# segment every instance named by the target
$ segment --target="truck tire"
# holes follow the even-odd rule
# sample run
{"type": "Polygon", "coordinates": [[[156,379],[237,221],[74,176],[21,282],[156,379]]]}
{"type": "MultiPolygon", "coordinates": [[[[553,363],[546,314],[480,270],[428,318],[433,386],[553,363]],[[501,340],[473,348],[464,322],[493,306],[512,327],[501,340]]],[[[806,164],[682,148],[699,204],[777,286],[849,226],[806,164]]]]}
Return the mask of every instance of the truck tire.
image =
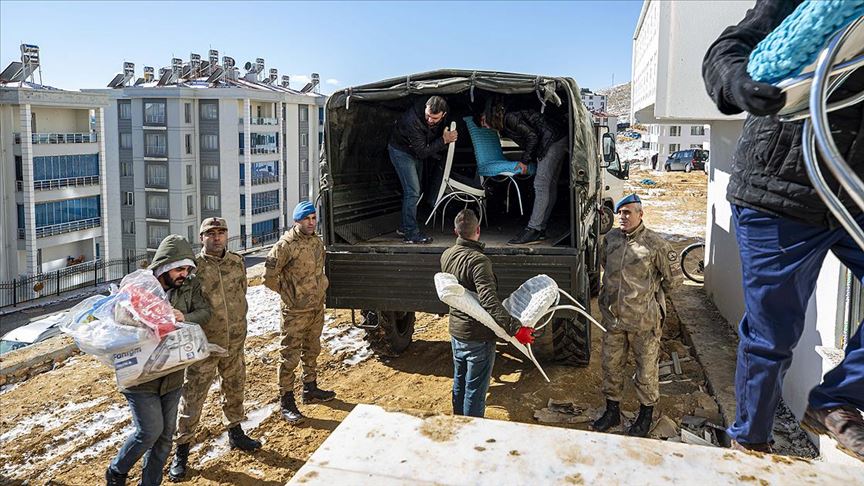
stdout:
{"type": "Polygon", "coordinates": [[[377,354],[387,357],[396,357],[406,350],[411,343],[414,330],[415,316],[414,312],[379,311],[375,310],[362,310],[361,315],[364,326],[375,326],[366,329],[366,338],[372,350],[377,354]]]}
{"type": "Polygon", "coordinates": [[[556,363],[570,366],[583,367],[588,366],[590,359],[590,324],[583,318],[570,319],[566,318],[554,319],[551,324],[553,345],[555,354],[554,359],[556,363]]]}
{"type": "Polygon", "coordinates": [[[599,230],[600,234],[604,234],[610,231],[613,227],[615,218],[614,213],[612,208],[604,204],[600,209],[600,228],[599,230]]]}

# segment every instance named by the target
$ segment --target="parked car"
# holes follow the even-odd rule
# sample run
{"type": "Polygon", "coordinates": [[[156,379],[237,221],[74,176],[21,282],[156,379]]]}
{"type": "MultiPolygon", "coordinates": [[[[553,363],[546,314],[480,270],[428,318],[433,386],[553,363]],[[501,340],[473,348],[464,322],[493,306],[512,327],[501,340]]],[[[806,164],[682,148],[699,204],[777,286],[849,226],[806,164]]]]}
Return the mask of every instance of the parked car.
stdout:
{"type": "Polygon", "coordinates": [[[709,151],[700,149],[689,149],[672,153],[664,164],[664,170],[668,172],[674,170],[682,170],[689,173],[693,170],[705,170],[705,165],[709,157],[709,151]]]}
{"type": "Polygon", "coordinates": [[[59,326],[67,312],[61,312],[46,317],[35,320],[25,325],[12,330],[5,334],[0,340],[0,355],[40,342],[57,335],[61,332],[59,326]]]}

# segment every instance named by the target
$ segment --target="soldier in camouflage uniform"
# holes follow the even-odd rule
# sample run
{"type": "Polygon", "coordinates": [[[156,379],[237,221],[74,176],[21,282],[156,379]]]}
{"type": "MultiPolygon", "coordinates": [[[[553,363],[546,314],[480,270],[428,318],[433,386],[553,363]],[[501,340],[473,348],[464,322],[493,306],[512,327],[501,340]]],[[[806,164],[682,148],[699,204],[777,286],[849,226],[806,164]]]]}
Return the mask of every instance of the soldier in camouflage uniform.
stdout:
{"type": "Polygon", "coordinates": [[[278,373],[282,417],[289,423],[296,424],[304,418],[297,407],[294,397],[295,368],[302,360],[303,404],[319,401],[327,401],[335,398],[335,392],[318,389],[316,372],[317,358],[321,350],[320,337],[323,329],[325,295],[329,282],[324,272],[325,249],[320,237],[315,233],[317,220],[314,204],[304,200],[296,206],[293,214],[294,226],[282,236],[269,252],[265,265],[264,285],[280,294],[281,300],[281,357],[278,373]]]}
{"type": "Polygon", "coordinates": [[[227,250],[227,224],[223,218],[205,218],[200,227],[199,236],[203,246],[195,261],[197,267],[196,276],[201,283],[202,291],[212,310],[211,318],[202,327],[209,341],[228,350],[227,356],[213,356],[186,369],[184,388],[180,404],[176,439],[177,449],[169,473],[169,478],[175,482],[185,477],[190,446],[193,442],[206,396],[218,372],[221,379],[220,388],[222,399],[223,421],[228,430],[230,447],[252,452],[261,447],[261,442],[247,437],[240,424],[245,419],[244,406],[244,391],[246,375],[244,346],[247,329],[246,270],[243,256],[227,250]]]}
{"type": "Polygon", "coordinates": [[[628,349],[632,351],[637,365],[635,385],[640,406],[639,416],[628,430],[628,435],[645,437],[650,429],[654,406],[659,398],[658,365],[662,323],[666,313],[665,296],[681,279],[677,263],[677,255],[668,243],[656,233],[646,228],[642,221],[642,201],[634,194],[620,200],[615,209],[619,215],[620,227],[612,230],[605,236],[605,248],[601,255],[601,264],[604,269],[601,291],[598,300],[603,322],[608,331],[603,337],[602,349],[603,391],[607,402],[605,414],[592,424],[595,430],[604,431],[620,423],[620,403],[628,349]]]}

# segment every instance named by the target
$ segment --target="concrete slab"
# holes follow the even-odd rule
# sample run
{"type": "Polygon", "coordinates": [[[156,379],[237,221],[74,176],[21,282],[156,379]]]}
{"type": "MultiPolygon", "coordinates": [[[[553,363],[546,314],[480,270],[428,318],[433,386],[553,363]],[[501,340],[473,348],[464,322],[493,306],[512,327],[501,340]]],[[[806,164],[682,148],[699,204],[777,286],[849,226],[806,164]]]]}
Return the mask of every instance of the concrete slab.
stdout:
{"type": "Polygon", "coordinates": [[[689,484],[725,485],[748,483],[767,485],[850,484],[861,479],[861,469],[760,454],[754,455],[713,447],[702,447],[663,441],[511,422],[451,416],[425,416],[386,410],[376,406],[359,404],[352,411],[297,473],[288,484],[373,484],[394,485],[435,484],[439,485],[566,484],[638,484],[642,485],[689,484]]]}

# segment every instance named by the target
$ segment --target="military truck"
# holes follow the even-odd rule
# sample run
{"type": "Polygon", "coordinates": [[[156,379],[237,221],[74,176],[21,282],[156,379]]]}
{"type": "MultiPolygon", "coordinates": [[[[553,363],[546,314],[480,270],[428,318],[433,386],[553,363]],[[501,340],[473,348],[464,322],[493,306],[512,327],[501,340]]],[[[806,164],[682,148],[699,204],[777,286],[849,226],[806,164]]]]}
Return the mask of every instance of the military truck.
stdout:
{"type": "MultiPolygon", "coordinates": [[[[433,281],[443,251],[455,242],[452,226],[453,217],[465,204],[452,204],[422,229],[435,240],[429,245],[406,245],[396,233],[400,220],[402,189],[386,148],[396,120],[411,104],[437,94],[446,98],[450,107],[445,123],[455,122],[459,136],[453,158],[453,171],[471,179],[477,169],[472,143],[463,118],[481,113],[490,96],[502,101],[510,109],[534,108],[564,129],[569,140],[569,159],[559,178],[559,190],[545,241],[531,246],[513,246],[506,244],[527,222],[532,208],[533,178],[517,179],[524,209],[520,215],[514,189],[508,191],[507,184],[486,179],[485,219],[481,222],[481,237],[495,269],[502,299],[530,277],[547,273],[563,289],[589,308],[591,287],[599,282],[598,246],[602,200],[601,170],[615,160],[614,139],[593,124],[592,117],[581,101],[577,84],[572,78],[484,71],[438,70],[348,88],[330,96],[326,104],[325,157],[322,161],[320,186],[322,230],[327,251],[326,272],[330,280],[326,304],[331,308],[351,309],[357,325],[365,328],[373,349],[383,355],[396,356],[411,344],[416,312],[447,314],[448,308],[438,300],[433,281]]],[[[533,348],[541,361],[586,366],[590,358],[590,325],[578,316],[563,314],[543,330],[533,348]]],[[[508,160],[521,160],[522,150],[508,139],[501,140],[508,160]]],[[[430,213],[421,206],[418,210],[418,221],[422,226],[430,213]]]]}

